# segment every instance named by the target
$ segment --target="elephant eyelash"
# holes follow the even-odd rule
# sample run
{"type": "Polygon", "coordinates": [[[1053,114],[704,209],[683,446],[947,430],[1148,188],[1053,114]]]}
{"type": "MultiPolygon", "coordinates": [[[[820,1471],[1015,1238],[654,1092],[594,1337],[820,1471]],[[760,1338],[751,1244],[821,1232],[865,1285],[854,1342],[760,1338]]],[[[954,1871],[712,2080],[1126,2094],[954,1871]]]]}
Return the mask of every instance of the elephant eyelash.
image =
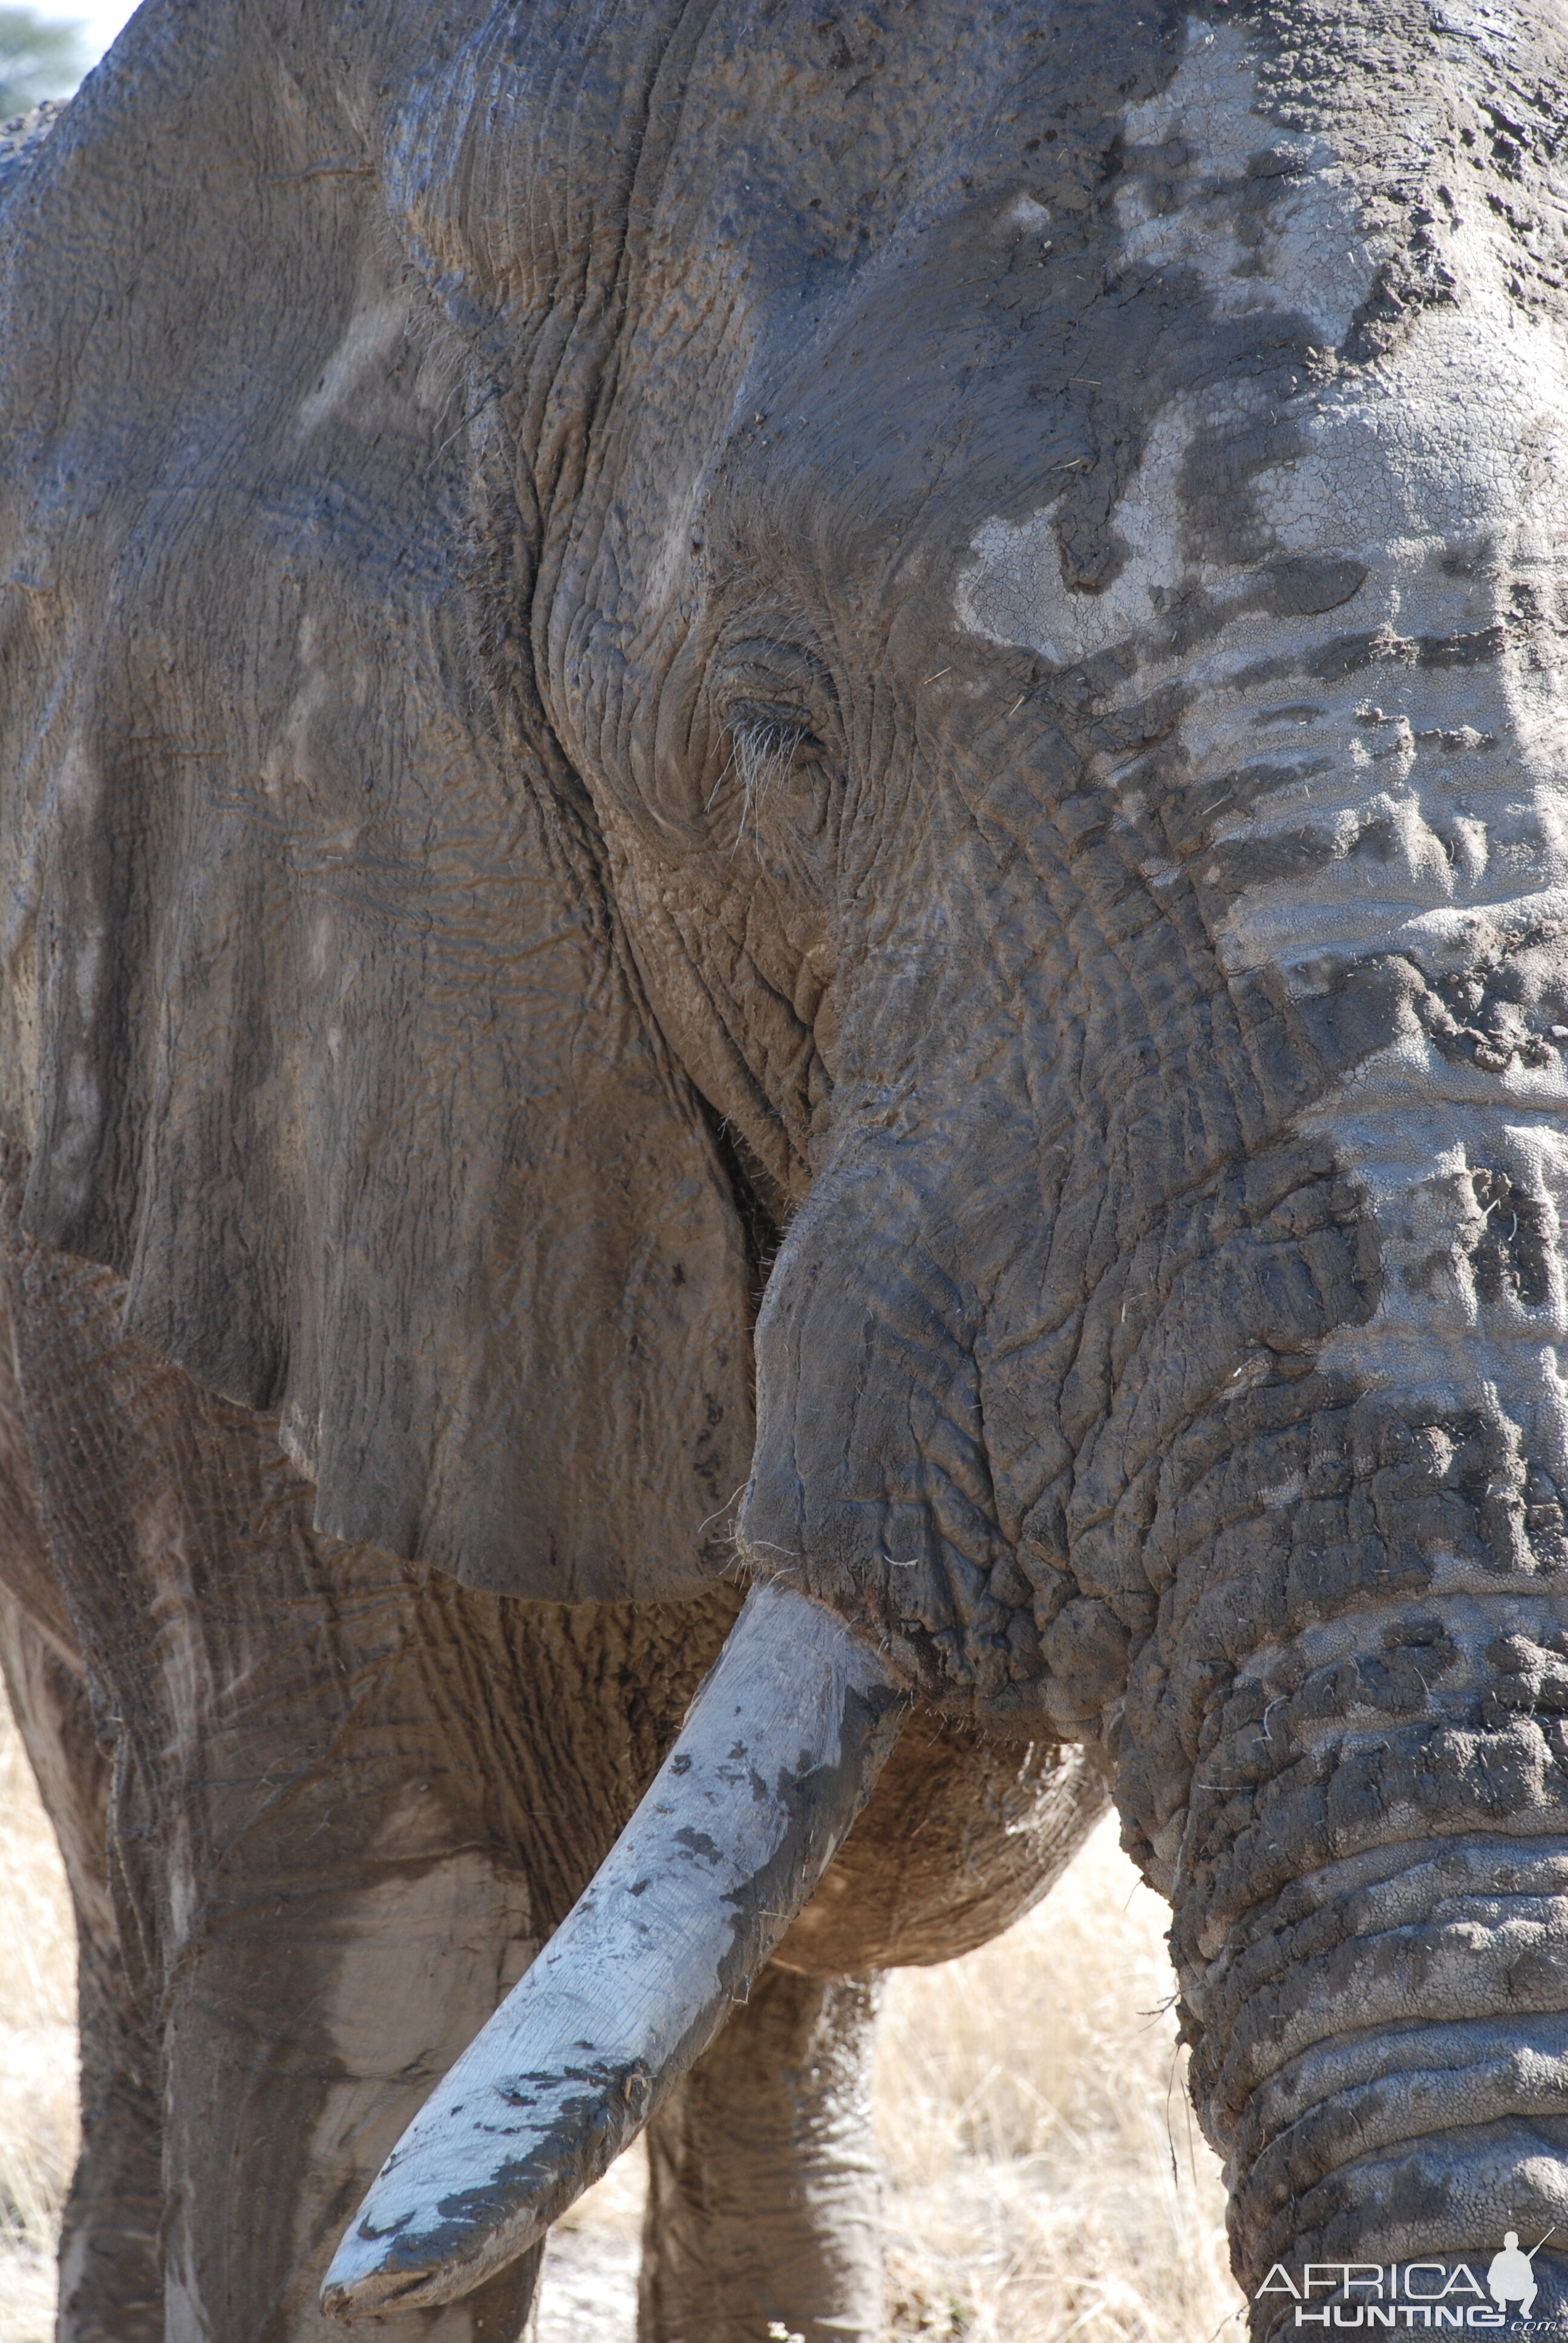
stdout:
{"type": "Polygon", "coordinates": [[[774,715],[732,718],[729,727],[730,753],[708,799],[709,811],[732,777],[739,782],[741,803],[740,819],[735,844],[738,850],[750,818],[754,835],[756,808],[765,792],[789,773],[803,748],[819,746],[805,723],[774,715]]]}

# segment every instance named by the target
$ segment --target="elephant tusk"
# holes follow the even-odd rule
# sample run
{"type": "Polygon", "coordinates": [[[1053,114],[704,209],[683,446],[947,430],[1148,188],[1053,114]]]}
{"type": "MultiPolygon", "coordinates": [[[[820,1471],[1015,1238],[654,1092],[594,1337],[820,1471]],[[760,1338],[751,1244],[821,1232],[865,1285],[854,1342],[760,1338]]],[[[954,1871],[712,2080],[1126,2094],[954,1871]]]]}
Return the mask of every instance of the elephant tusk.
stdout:
{"type": "Polygon", "coordinates": [[[527,2249],[636,2137],[668,2089],[703,2051],[817,1885],[873,1785],[908,1711],[909,1694],[870,1646],[826,1607],[783,1585],[755,1585],[672,1750],[620,1838],[533,1966],[433,2092],[386,2161],[338,2248],[321,2289],[323,2308],[345,2319],[457,2300],[527,2249]]]}

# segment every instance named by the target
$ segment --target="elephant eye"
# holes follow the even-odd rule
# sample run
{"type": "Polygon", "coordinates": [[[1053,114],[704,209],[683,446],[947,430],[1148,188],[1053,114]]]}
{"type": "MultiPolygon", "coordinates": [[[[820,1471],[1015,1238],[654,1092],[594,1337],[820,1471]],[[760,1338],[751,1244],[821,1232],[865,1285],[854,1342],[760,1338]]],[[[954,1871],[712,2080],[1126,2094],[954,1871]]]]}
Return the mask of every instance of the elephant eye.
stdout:
{"type": "Polygon", "coordinates": [[[799,768],[819,763],[824,753],[821,743],[800,710],[743,699],[731,704],[726,718],[729,752],[709,800],[710,808],[729,782],[737,783],[749,810],[799,768]]]}

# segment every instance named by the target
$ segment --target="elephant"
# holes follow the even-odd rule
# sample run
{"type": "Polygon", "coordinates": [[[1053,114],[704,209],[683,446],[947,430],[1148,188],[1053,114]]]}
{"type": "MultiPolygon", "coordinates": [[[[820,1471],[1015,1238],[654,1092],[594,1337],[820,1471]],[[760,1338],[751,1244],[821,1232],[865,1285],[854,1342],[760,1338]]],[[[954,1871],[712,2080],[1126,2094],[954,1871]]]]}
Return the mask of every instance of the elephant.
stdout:
{"type": "Polygon", "coordinates": [[[1258,2343],[1305,2323],[1501,2324],[1476,2275],[1517,2235],[1548,2324],[1568,2313],[1568,1399],[1565,693],[1568,13],[1547,0],[150,0],[67,109],[5,134],[1,1083],[6,1669],[70,1864],[83,1936],[87,2136],[63,2251],[64,2334],[290,2343],[370,2318],[407,2342],[516,2334],[550,2219],[642,2129],[653,2172],[639,2315],[645,2342],[878,2331],[875,2176],[864,2110],[878,1974],[977,1943],[1043,1893],[1110,1796],[1142,1875],[1166,1898],[1196,2115],[1227,2166],[1231,2255],[1258,2343]]]}

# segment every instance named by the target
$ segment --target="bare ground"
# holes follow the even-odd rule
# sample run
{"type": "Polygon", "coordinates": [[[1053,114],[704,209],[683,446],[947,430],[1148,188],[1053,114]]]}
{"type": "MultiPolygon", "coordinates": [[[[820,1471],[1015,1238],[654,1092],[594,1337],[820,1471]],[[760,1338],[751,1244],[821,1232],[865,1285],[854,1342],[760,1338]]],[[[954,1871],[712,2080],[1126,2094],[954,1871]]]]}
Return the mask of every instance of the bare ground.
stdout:
{"type": "MultiPolygon", "coordinates": [[[[1241,2304],[1226,2267],[1220,2167],[1190,2120],[1174,2032],[1163,1906],[1140,1884],[1108,1825],[1098,1831],[1045,1907],[983,1951],[938,1970],[900,1972],[890,1979],[877,2082],[889,2239],[889,2337],[925,2343],[1239,2343],[1241,2304]]],[[[74,1939],[64,1882],[15,1730],[0,1708],[0,2343],[47,2343],[53,2332],[53,2236],[75,2149],[74,1939]]],[[[632,2343],[644,2170],[635,2150],[556,2227],[532,2328],[534,2343],[632,2343]]]]}

